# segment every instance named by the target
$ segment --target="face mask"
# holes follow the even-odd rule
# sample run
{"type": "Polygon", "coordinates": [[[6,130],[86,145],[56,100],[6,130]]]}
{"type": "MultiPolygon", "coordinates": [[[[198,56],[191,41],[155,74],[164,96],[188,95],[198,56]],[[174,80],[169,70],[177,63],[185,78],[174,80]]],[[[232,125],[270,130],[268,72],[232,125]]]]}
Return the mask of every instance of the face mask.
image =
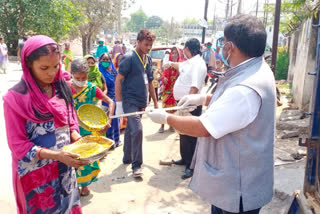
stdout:
{"type": "Polygon", "coordinates": [[[211,46],[207,46],[208,49],[211,49],[211,46]]]}
{"type": "Polygon", "coordinates": [[[108,68],[110,66],[110,62],[106,62],[105,61],[101,62],[101,63],[104,68],[108,68]]]}
{"type": "Polygon", "coordinates": [[[156,70],[157,66],[152,66],[152,70],[156,70]]]}
{"type": "Polygon", "coordinates": [[[72,81],[76,86],[81,87],[85,87],[83,86],[87,85],[88,80],[87,82],[87,80],[83,81],[79,81],[77,80],[73,77],[72,81]]]}
{"type": "Polygon", "coordinates": [[[230,54],[226,57],[228,58],[224,58],[224,53],[223,55],[224,46],[226,45],[225,43],[222,49],[221,59],[226,67],[230,67],[229,62],[228,64],[228,60],[230,56],[230,54]]]}

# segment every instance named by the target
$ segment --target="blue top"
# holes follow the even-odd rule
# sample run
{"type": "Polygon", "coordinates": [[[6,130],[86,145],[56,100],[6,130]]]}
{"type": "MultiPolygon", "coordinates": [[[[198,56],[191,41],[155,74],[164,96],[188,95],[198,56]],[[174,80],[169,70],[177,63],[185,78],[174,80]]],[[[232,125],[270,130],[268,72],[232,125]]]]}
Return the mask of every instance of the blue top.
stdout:
{"type": "Polygon", "coordinates": [[[99,45],[97,48],[96,54],[94,56],[96,59],[97,57],[100,58],[100,56],[104,53],[108,53],[108,49],[107,46],[104,45],[102,46],[99,45]]]}
{"type": "Polygon", "coordinates": [[[119,73],[124,76],[124,80],[122,82],[122,100],[124,105],[131,104],[136,106],[140,108],[145,108],[147,105],[147,97],[148,93],[147,88],[148,83],[152,82],[153,78],[152,65],[152,59],[148,54],[146,62],[147,64],[145,69],[140,60],[138,55],[133,51],[128,51],[122,58],[119,65],[119,73]]]}
{"type": "Polygon", "coordinates": [[[117,73],[117,72],[111,60],[109,68],[111,68],[111,73],[105,68],[102,65],[100,61],[98,66],[99,68],[99,70],[102,74],[105,79],[106,84],[107,88],[107,96],[113,100],[115,100],[115,80],[117,73]]]}

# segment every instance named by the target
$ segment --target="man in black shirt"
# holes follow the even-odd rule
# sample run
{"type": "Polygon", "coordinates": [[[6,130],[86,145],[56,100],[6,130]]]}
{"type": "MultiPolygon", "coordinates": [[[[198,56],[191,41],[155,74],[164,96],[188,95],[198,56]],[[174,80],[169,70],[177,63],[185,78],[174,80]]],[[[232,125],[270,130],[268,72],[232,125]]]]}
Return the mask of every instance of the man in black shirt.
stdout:
{"type": "MultiPolygon", "coordinates": [[[[154,102],[154,107],[158,108],[155,92],[152,82],[153,78],[152,67],[152,59],[148,54],[152,47],[154,41],[156,36],[147,30],[141,30],[137,37],[137,44],[136,49],[125,54],[122,58],[119,65],[119,72],[116,78],[115,86],[116,96],[116,114],[129,113],[139,111],[143,111],[147,106],[148,90],[154,102]]],[[[124,151],[123,164],[132,164],[133,176],[136,177],[141,177],[142,173],[141,169],[142,161],[142,140],[143,140],[141,119],[140,115],[128,117],[128,120],[124,138],[124,151]]]]}

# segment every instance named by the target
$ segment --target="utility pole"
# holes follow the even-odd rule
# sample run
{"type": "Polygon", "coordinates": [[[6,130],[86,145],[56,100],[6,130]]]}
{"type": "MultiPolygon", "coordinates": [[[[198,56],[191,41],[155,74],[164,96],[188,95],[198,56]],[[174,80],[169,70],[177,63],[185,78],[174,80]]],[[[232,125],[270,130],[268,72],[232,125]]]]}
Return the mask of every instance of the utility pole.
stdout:
{"type": "Polygon", "coordinates": [[[216,32],[216,2],[214,6],[214,10],[213,23],[213,33],[216,32]]]}
{"type": "Polygon", "coordinates": [[[232,17],[233,13],[233,0],[231,0],[231,4],[230,17],[232,17]]]}
{"type": "Polygon", "coordinates": [[[275,74],[276,67],[277,51],[278,44],[279,26],[280,19],[281,5],[281,0],[276,0],[275,12],[274,21],[274,29],[273,38],[272,51],[272,55],[271,68],[274,74],[275,74]]]}
{"type": "MultiPolygon", "coordinates": [[[[268,10],[265,11],[265,17],[264,22],[265,28],[267,26],[268,22],[268,10]]],[[[265,0],[265,4],[267,8],[269,4],[269,0],[265,0]]]]}
{"type": "Polygon", "coordinates": [[[239,0],[238,3],[237,14],[241,14],[242,0],[239,0]]]}
{"type": "Polygon", "coordinates": [[[258,15],[258,10],[259,4],[259,0],[257,0],[256,7],[256,18],[258,15]]]}
{"type": "MultiPolygon", "coordinates": [[[[204,20],[208,21],[207,20],[207,13],[209,0],[205,0],[205,5],[204,16],[204,20]]],[[[204,44],[205,40],[206,29],[207,28],[203,27],[202,38],[202,44],[204,44]]]]}
{"type": "Polygon", "coordinates": [[[229,1],[231,0],[227,0],[226,8],[226,12],[225,19],[226,21],[228,19],[229,9],[229,1]]]}

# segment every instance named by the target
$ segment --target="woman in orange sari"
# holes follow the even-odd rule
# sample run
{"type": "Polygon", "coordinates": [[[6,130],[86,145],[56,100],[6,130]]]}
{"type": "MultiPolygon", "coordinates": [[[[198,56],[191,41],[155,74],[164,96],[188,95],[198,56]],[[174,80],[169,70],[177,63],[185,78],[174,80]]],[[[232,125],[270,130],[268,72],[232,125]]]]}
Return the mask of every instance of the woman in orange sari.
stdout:
{"type": "MultiPolygon", "coordinates": [[[[173,95],[173,89],[175,82],[178,78],[179,72],[172,67],[168,67],[170,68],[165,69],[162,74],[163,88],[162,103],[162,107],[165,108],[172,107],[176,106],[176,101],[173,95]]],[[[179,50],[175,47],[171,48],[171,53],[169,57],[169,61],[172,62],[178,62],[182,61],[180,58],[179,50]]],[[[164,124],[162,124],[161,127],[158,132],[163,134],[164,130],[164,124]]],[[[174,131],[172,127],[170,127],[170,131],[174,131]]]]}

